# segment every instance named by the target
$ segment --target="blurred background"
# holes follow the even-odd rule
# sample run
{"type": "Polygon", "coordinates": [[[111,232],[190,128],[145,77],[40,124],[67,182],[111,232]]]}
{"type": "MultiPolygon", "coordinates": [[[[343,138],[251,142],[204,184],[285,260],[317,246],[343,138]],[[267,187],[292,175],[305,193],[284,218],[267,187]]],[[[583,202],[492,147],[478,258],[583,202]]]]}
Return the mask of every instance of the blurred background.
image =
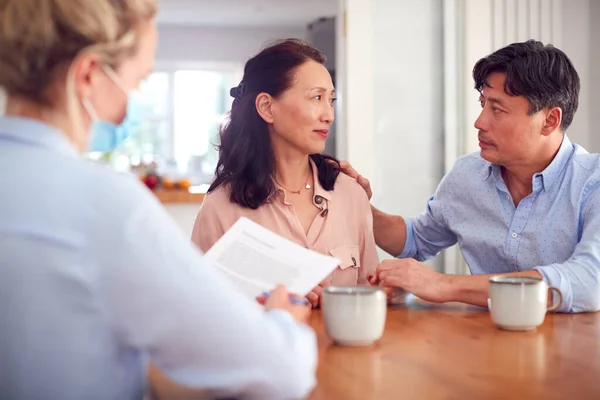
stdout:
{"type": "MultiPolygon", "coordinates": [[[[579,109],[567,135],[591,152],[600,152],[600,136],[595,132],[593,115],[600,110],[600,1],[594,0],[161,0],[158,20],[160,36],[155,71],[142,86],[151,115],[119,150],[111,154],[89,154],[90,158],[122,170],[131,170],[140,174],[154,173],[169,181],[185,181],[191,192],[202,192],[211,180],[217,157],[218,128],[231,105],[229,89],[240,82],[245,61],[272,40],[293,37],[304,39],[328,55],[327,65],[338,91],[336,118],[325,153],[350,161],[364,176],[370,177],[374,190],[373,204],[388,212],[411,217],[420,213],[442,177],[452,166],[457,157],[478,150],[476,133],[473,124],[479,112],[478,93],[472,88],[471,69],[478,59],[507,44],[532,38],[553,44],[566,52],[579,72],[582,86],[579,109]]],[[[200,202],[172,200],[163,203],[186,232],[190,230],[200,202]]],[[[429,264],[449,273],[463,273],[467,270],[459,253],[454,247],[429,264]]],[[[0,111],[5,100],[0,93],[0,111]]]]}

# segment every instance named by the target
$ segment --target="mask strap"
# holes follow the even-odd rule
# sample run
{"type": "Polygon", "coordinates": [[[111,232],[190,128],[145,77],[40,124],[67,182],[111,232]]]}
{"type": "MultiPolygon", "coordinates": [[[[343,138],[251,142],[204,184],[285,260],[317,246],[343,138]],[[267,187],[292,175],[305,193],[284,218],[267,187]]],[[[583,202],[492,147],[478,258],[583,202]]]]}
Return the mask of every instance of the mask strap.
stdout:
{"type": "Polygon", "coordinates": [[[130,92],[125,87],[122,80],[114,70],[113,68],[108,65],[103,63],[102,68],[106,75],[118,86],[123,90],[126,95],[130,92]]]}
{"type": "Polygon", "coordinates": [[[89,99],[82,99],[82,104],[89,116],[93,121],[97,121],[99,119],[97,114],[89,99]]]}

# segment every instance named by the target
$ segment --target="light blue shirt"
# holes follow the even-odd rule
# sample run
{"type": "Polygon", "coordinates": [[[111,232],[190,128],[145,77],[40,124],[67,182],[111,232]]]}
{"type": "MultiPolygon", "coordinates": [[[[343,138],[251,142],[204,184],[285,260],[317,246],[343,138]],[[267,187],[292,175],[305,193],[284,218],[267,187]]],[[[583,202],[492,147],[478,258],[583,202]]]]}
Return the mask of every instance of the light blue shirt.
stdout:
{"type": "Polygon", "coordinates": [[[521,200],[516,208],[501,175],[501,167],[486,161],[475,153],[459,158],[450,172],[446,175],[429,201],[425,212],[413,219],[406,219],[407,235],[404,251],[399,257],[412,257],[422,261],[457,243],[470,269],[473,274],[493,274],[537,270],[551,286],[559,288],[563,296],[563,302],[559,310],[566,312],[598,311],[600,307],[600,154],[590,154],[580,146],[571,143],[566,134],[557,155],[545,170],[533,176],[533,193],[521,200]]]}
{"type": "Polygon", "coordinates": [[[45,399],[78,400],[141,399],[144,393],[147,361],[151,361],[169,377],[186,386],[204,388],[212,396],[240,396],[253,399],[282,399],[302,397],[314,386],[317,351],[314,332],[306,326],[295,323],[290,314],[280,310],[267,312],[259,305],[244,298],[233,286],[205,261],[151,193],[132,175],[118,173],[82,159],[60,132],[46,125],[29,120],[3,117],[0,121],[0,297],[0,397],[4,399],[45,399]]]}

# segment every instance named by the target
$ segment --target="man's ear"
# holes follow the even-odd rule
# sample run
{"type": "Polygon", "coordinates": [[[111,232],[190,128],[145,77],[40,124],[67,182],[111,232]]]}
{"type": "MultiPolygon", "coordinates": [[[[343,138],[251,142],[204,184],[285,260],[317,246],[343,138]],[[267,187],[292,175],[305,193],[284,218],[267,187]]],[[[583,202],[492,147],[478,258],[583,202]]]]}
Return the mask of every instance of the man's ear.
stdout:
{"type": "Polygon", "coordinates": [[[542,135],[547,136],[549,135],[560,127],[562,122],[562,109],[559,107],[551,107],[546,113],[546,115],[542,129],[542,135]]]}
{"type": "Polygon", "coordinates": [[[267,123],[273,123],[273,100],[272,96],[267,93],[262,92],[256,97],[255,102],[256,109],[261,118],[267,123]]]}

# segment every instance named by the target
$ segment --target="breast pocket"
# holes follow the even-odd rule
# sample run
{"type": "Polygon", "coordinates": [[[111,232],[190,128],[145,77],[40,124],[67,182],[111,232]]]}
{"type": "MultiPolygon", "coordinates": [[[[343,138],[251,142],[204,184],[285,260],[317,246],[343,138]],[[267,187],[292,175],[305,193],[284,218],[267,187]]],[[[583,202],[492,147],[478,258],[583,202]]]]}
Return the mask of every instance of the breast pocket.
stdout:
{"type": "Polygon", "coordinates": [[[358,245],[346,245],[330,250],[330,254],[341,262],[339,265],[333,272],[331,282],[334,285],[357,285],[358,281],[358,273],[361,266],[360,263],[360,251],[358,245]]]}

